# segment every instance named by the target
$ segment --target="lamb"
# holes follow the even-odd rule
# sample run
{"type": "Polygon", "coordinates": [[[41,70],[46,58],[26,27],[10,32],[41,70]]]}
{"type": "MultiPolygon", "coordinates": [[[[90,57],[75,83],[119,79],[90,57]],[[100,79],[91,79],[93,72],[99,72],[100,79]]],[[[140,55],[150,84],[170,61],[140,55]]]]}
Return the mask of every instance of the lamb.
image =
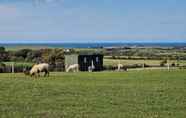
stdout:
{"type": "Polygon", "coordinates": [[[37,64],[33,66],[29,73],[31,76],[35,76],[33,75],[37,76],[40,76],[40,73],[43,72],[45,73],[44,76],[49,76],[49,64],[45,63],[40,63],[42,64],[37,64]]]}

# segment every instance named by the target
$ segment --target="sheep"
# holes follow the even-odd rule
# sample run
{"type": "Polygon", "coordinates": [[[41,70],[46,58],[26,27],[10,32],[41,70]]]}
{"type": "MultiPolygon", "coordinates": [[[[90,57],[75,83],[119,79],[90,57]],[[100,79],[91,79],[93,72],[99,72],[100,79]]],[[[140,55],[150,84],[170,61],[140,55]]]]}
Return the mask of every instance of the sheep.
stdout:
{"type": "Polygon", "coordinates": [[[72,65],[68,66],[70,67],[66,66],[66,72],[70,72],[70,71],[74,72],[78,72],[79,70],[79,65],[78,64],[74,64],[72,65]]]}
{"type": "Polygon", "coordinates": [[[45,73],[44,76],[49,76],[49,64],[45,63],[40,63],[42,64],[37,64],[33,66],[29,73],[30,75],[31,76],[35,76],[33,75],[37,76],[40,76],[40,73],[43,72],[45,73]]]}
{"type": "Polygon", "coordinates": [[[119,71],[123,70],[124,71],[128,71],[127,67],[123,67],[125,66],[122,64],[118,64],[117,67],[118,67],[117,71],[119,71]]]}

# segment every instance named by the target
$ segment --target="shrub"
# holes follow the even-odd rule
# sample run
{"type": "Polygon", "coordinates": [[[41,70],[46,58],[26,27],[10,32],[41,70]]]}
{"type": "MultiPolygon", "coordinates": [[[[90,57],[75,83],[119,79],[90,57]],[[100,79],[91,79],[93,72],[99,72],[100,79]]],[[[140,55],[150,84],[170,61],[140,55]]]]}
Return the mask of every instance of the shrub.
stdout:
{"type": "Polygon", "coordinates": [[[173,67],[177,66],[176,65],[174,61],[171,65],[173,67]]]}
{"type": "Polygon", "coordinates": [[[116,70],[118,68],[115,66],[110,65],[106,65],[102,68],[105,70],[116,70]]]}
{"type": "Polygon", "coordinates": [[[167,60],[164,60],[160,62],[160,66],[162,67],[165,66],[166,62],[167,64],[167,60]]]}

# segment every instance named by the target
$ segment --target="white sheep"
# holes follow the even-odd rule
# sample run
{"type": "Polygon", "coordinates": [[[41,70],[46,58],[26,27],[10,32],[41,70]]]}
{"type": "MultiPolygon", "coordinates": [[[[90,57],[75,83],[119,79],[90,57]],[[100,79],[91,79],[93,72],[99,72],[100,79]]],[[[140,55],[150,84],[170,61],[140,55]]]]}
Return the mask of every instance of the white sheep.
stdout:
{"type": "Polygon", "coordinates": [[[74,64],[72,65],[68,66],[70,67],[66,66],[66,72],[70,72],[70,71],[74,72],[78,72],[79,70],[79,65],[78,64],[74,64]]]}
{"type": "Polygon", "coordinates": [[[43,72],[45,73],[44,76],[49,76],[49,64],[45,63],[40,63],[42,64],[38,64],[34,65],[30,71],[30,75],[32,76],[36,75],[34,76],[40,76],[40,73],[43,72]]]}

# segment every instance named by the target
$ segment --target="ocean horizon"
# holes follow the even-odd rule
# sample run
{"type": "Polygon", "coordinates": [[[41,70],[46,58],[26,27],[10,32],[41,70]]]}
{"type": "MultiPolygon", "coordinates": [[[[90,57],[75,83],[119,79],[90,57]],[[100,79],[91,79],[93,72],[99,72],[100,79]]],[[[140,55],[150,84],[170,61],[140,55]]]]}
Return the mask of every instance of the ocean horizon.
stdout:
{"type": "Polygon", "coordinates": [[[16,47],[23,46],[27,47],[25,46],[42,47],[59,48],[98,48],[103,47],[101,48],[114,47],[129,47],[133,46],[140,47],[186,47],[186,42],[154,42],[156,43],[150,42],[132,42],[130,43],[126,42],[128,43],[114,42],[109,42],[93,43],[77,43],[79,42],[71,43],[66,43],[68,42],[63,43],[59,42],[61,43],[0,43],[0,46],[7,47],[16,47]]]}

